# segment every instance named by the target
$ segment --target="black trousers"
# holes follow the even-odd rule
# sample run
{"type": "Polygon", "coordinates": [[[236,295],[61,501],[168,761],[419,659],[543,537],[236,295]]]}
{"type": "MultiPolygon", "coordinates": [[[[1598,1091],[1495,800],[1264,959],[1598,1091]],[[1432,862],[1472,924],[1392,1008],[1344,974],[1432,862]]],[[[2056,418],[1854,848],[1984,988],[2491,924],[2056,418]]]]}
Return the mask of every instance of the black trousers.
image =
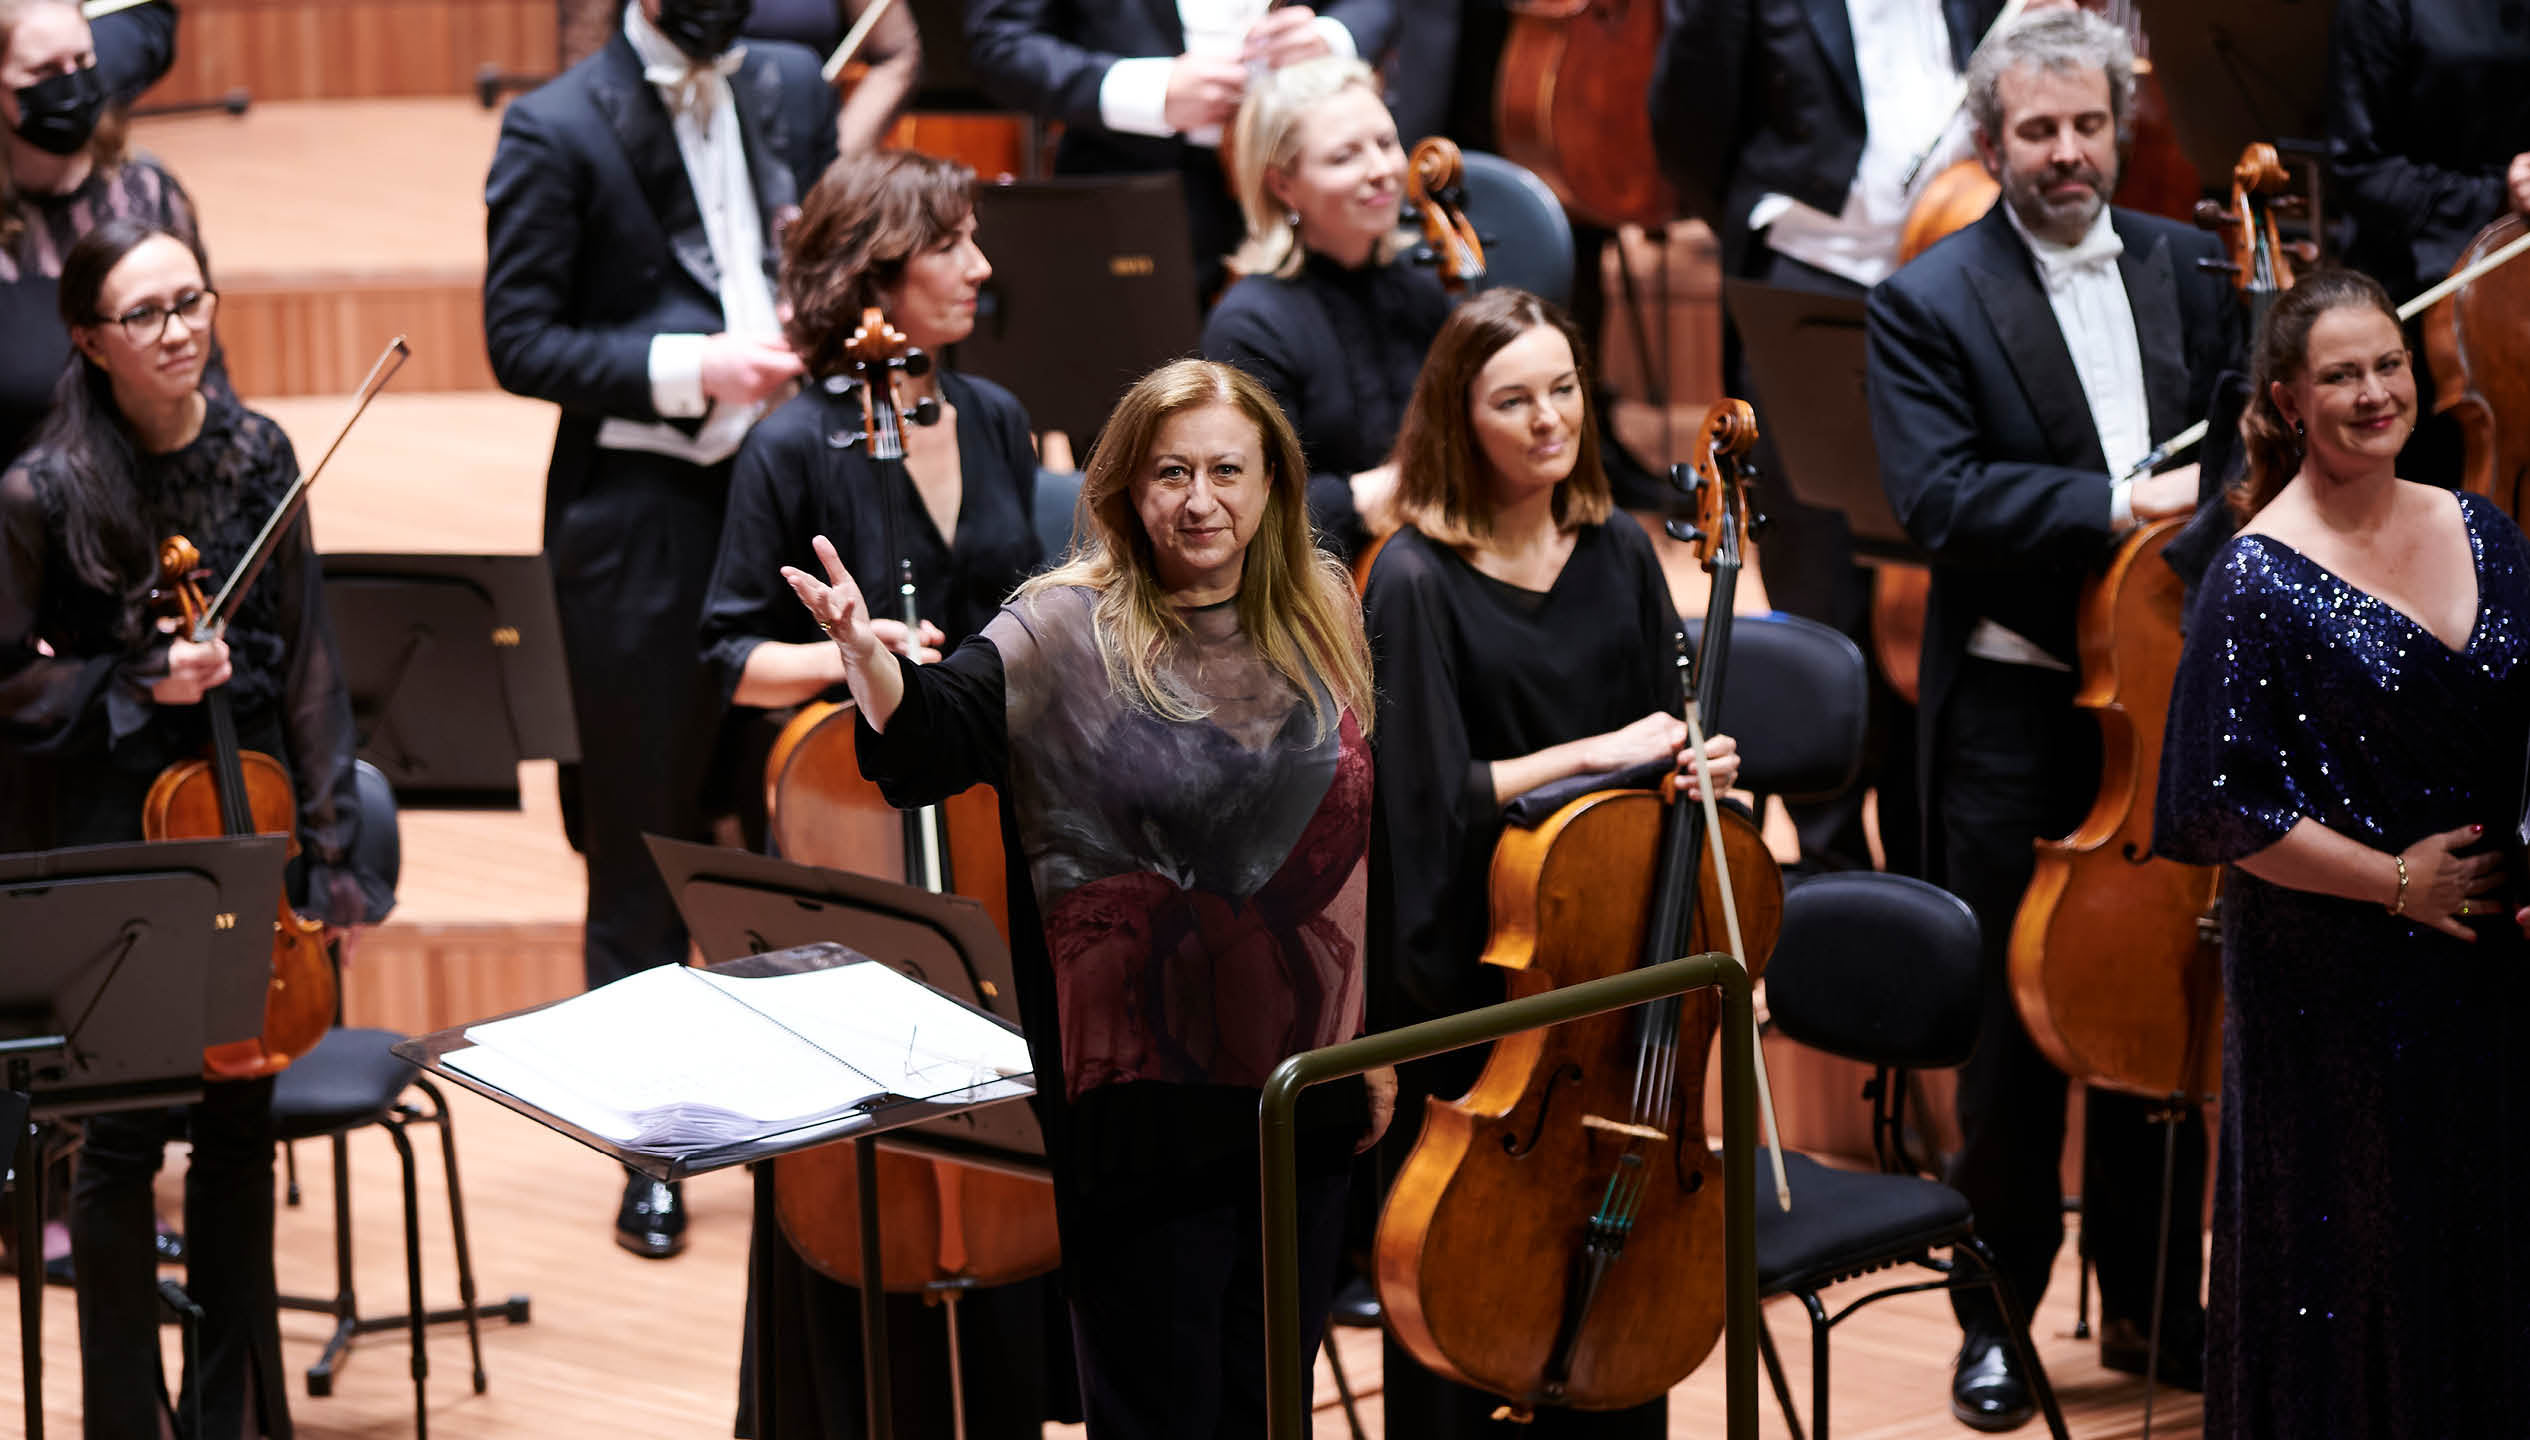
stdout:
{"type": "MultiPolygon", "coordinates": [[[[1266,1434],[1261,1217],[1255,1167],[1251,1164],[1194,1185],[1195,1195],[1105,1196],[1073,1202],[1065,1214],[1061,1239],[1089,1440],[1248,1440],[1266,1434]]],[[[1303,1353],[1314,1355],[1323,1337],[1342,1234],[1347,1180],[1341,1172],[1302,1177],[1298,1192],[1303,1353]]]]}
{"type": "MultiPolygon", "coordinates": [[[[1795,495],[1770,436],[1775,426],[1791,421],[1796,411],[1770,409],[1770,398],[1756,391],[1736,326],[1725,326],[1725,376],[1732,395],[1748,398],[1756,410],[1761,435],[1751,459],[1759,471],[1755,499],[1767,522],[1759,540],[1760,564],[1769,599],[1776,609],[1832,626],[1855,641],[1867,658],[1873,655],[1872,574],[1854,560],[1850,525],[1842,511],[1805,505],[1795,495]]],[[[1916,789],[1916,709],[1890,688],[1876,661],[1868,665],[1870,693],[1865,765],[1852,786],[1840,796],[1786,806],[1799,835],[1802,862],[1816,869],[1869,869],[1872,863],[1862,817],[1865,793],[1878,789],[1878,831],[1890,872],[1921,874],[1921,808],[1916,789]]],[[[1861,296],[1865,289],[1852,281],[1774,251],[1760,233],[1751,237],[1745,277],[1766,285],[1836,296],[1861,296]]]]}
{"type": "MultiPolygon", "coordinates": [[[[1972,908],[1982,929],[1984,1012],[1976,1048],[1959,1075],[1957,1111],[1963,1142],[1946,1178],[1972,1205],[1979,1234],[1990,1245],[2024,1309],[2033,1312],[2046,1287],[2063,1231],[2059,1161],[2064,1146],[2067,1080],[2032,1043],[2010,992],[2007,963],[2011,926],[2035,865],[2033,841],[2060,838],[2077,826],[2095,794],[2101,764],[2097,721],[2071,704],[2076,679],[2068,673],[1970,658],[1943,708],[1934,777],[1942,883],[1972,908]]],[[[2149,1120],[2154,1101],[2092,1089],[2086,1102],[2082,1233],[2097,1269],[2104,1318],[2149,1321],[2165,1129],[2149,1120]]],[[[2166,1313],[2183,1314],[2195,1307],[2200,1271],[2205,1137],[2201,1113],[2182,1125],[2177,1144],[2166,1313]]],[[[1986,1291],[1953,1292],[1953,1306],[1965,1330],[1991,1330],[1998,1322],[1986,1291]]]]}
{"type": "Polygon", "coordinates": [[[729,465],[701,469],[650,455],[599,452],[607,475],[548,524],[548,545],[581,749],[581,763],[566,775],[563,805],[589,872],[584,967],[591,988],[659,964],[685,961],[688,933],[641,836],[646,832],[695,841],[709,839],[704,799],[721,705],[700,660],[699,619],[717,552],[729,465]]]}
{"type": "Polygon", "coordinates": [[[170,1136],[182,1132],[193,1146],[185,1187],[184,1222],[188,1245],[187,1294],[201,1309],[199,1371],[187,1372],[177,1414],[186,1414],[198,1389],[206,1437],[258,1434],[285,1440],[292,1434],[280,1357],[274,1272],[274,1143],[270,1109],[272,1080],[209,1083],[202,1100],[175,1113],[161,1108],[103,1114],[88,1119],[73,1188],[71,1226],[83,1371],[83,1421],[87,1440],[158,1440],[167,1403],[161,1357],[152,1186],[170,1136]]]}

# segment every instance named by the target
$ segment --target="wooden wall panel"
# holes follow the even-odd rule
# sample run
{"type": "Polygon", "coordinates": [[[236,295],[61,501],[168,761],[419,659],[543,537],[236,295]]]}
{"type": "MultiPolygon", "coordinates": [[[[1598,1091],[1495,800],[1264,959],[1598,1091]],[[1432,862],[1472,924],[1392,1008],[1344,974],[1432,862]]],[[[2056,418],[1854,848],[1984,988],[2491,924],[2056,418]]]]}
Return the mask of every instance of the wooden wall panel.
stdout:
{"type": "Polygon", "coordinates": [[[385,343],[398,333],[407,335],[413,354],[396,387],[408,393],[496,389],[483,339],[479,278],[407,281],[311,277],[300,283],[224,283],[219,326],[232,380],[244,398],[354,393],[385,343]]]}
{"type": "Polygon", "coordinates": [[[404,925],[391,920],[364,938],[344,976],[343,998],[346,1023],[420,1034],[464,1024],[578,994],[583,986],[581,930],[578,925],[435,924],[404,925]]]}
{"type": "Polygon", "coordinates": [[[256,101],[469,94],[478,68],[491,63],[512,71],[541,74],[556,69],[556,21],[553,0],[186,0],[181,10],[177,64],[147,99],[150,104],[214,98],[240,86],[256,101]]]}

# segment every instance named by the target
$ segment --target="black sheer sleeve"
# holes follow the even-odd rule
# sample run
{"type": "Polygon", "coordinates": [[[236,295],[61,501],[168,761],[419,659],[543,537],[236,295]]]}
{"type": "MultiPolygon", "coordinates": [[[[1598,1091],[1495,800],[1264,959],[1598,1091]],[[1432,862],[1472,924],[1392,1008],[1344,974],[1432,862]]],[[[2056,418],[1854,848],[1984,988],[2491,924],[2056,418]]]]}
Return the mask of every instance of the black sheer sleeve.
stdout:
{"type": "MultiPolygon", "coordinates": [[[[723,705],[731,704],[750,654],[764,642],[807,643],[821,639],[812,618],[781,575],[781,567],[805,550],[816,525],[806,499],[819,458],[809,447],[821,445],[814,425],[790,424],[794,416],[777,412],[780,423],[771,419],[752,430],[736,456],[716,564],[704,602],[700,632],[701,655],[723,705]]],[[[848,565],[857,552],[854,536],[829,529],[828,536],[848,565]]],[[[810,397],[788,401],[785,407],[815,405],[810,397]]]]}
{"type": "Polygon", "coordinates": [[[58,757],[83,751],[98,751],[144,727],[154,708],[148,687],[166,673],[166,641],[162,638],[134,648],[70,653],[65,631],[46,635],[44,608],[47,592],[70,589],[72,582],[55,570],[67,563],[53,543],[47,505],[34,468],[41,458],[29,456],[0,476],[0,742],[30,755],[58,757]]]}
{"type": "MultiPolygon", "coordinates": [[[[1009,725],[1006,717],[1004,658],[988,632],[968,639],[937,664],[920,667],[895,655],[904,684],[903,697],[883,734],[856,717],[856,747],[862,775],[878,784],[886,801],[902,810],[938,803],[979,783],[1002,786],[1009,762],[1009,725]]],[[[996,623],[996,629],[1012,618],[1006,610],[996,623]]]]}
{"type": "Polygon", "coordinates": [[[1472,758],[1457,667],[1456,619],[1437,556],[1413,534],[1401,533],[1378,555],[1365,592],[1364,609],[1382,710],[1374,740],[1376,809],[1372,847],[1374,926],[1384,930],[1385,974],[1372,977],[1372,994],[1384,1009],[1398,989],[1418,1013],[1441,1014],[1461,1008],[1470,964],[1455,937],[1451,901],[1475,852],[1489,850],[1500,821],[1489,763],[1472,758]]]}
{"type": "MultiPolygon", "coordinates": [[[[322,571],[307,514],[303,511],[255,584],[270,587],[277,604],[273,622],[285,645],[286,667],[278,701],[287,763],[297,793],[301,855],[306,868],[305,910],[336,926],[377,923],[393,908],[394,896],[388,877],[361,870],[355,843],[361,821],[354,768],[357,743],[341,660],[324,601],[322,571]]],[[[296,474],[293,452],[277,427],[265,422],[283,477],[296,474]]]]}

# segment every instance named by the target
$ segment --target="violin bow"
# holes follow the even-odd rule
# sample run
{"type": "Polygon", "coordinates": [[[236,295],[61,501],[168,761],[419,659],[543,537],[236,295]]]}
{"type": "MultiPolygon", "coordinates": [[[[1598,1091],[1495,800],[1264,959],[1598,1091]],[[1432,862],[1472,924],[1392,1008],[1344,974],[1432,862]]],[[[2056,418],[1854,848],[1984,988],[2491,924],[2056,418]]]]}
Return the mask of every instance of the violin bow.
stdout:
{"type": "MultiPolygon", "coordinates": [[[[2397,318],[2403,323],[2461,289],[2530,250],[2530,231],[2423,291],[2397,308],[2397,318]]],[[[2163,464],[2199,444],[2208,432],[2208,421],[2200,419],[2161,444],[2131,467],[2122,479],[2131,480],[2145,477],[2163,464]]]]}
{"type": "Polygon", "coordinates": [[[894,0],[874,0],[857,19],[832,55],[825,61],[821,71],[822,77],[831,86],[857,54],[871,32],[892,4],[894,0]]]}
{"type": "Polygon", "coordinates": [[[308,490],[371,403],[411,355],[405,336],[396,335],[373,365],[354,400],[350,414],[314,465],[297,476],[207,610],[206,617],[214,631],[224,629],[247,590],[269,559],[281,535],[304,507],[308,490]]]}
{"type": "MultiPolygon", "coordinates": [[[[1953,82],[1954,96],[1945,110],[1943,123],[1911,161],[1901,180],[1901,194],[1912,195],[1922,173],[1950,133],[1951,123],[1968,103],[1968,88],[1965,76],[1967,62],[1962,60],[1959,77],[1953,82]]],[[[1979,39],[1978,49],[2021,15],[2028,0],[2007,0],[1998,15],[1979,39]]]]}

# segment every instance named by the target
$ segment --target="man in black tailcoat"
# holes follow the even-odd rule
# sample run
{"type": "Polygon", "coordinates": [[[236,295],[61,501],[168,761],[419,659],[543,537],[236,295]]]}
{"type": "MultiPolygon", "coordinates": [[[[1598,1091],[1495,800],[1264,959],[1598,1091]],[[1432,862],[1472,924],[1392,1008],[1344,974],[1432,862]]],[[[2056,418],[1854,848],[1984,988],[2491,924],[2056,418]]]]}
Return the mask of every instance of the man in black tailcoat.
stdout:
{"type": "MultiPolygon", "coordinates": [[[[1957,1107],[1964,1142],[1949,1171],[2022,1306],[2035,1310],[2062,1237],[2059,1173],[2067,1081],[2030,1041],[2004,973],[2012,923],[2033,868],[2033,841],[2072,832],[2100,782],[2099,724],[2075,705],[2077,598],[2118,537],[2140,521],[2192,511],[2199,495],[2195,465],[2123,480],[2146,453],[2206,412],[2216,377],[2238,348],[2239,313],[2212,237],[2170,221],[2107,207],[2132,90],[2132,57],[2121,31],[2081,11],[2027,17],[1988,43],[1969,72],[1979,153],[2004,188],[1994,209],[1875,288],[1868,303],[1870,402],[1884,485],[1897,516],[1934,561],[1921,679],[1929,872],[1974,909],[1983,932],[1986,1003],[1977,1049],[1961,1073],[1957,1107]]],[[[2086,1112],[2084,1232],[2100,1278],[2103,1364],[2140,1371],[2149,1324],[2163,1138],[2144,1100],[2092,1090],[2086,1112]]],[[[2204,1135],[2200,1117],[2180,1131],[2161,1377],[2184,1383],[2201,1375],[2202,1313],[2197,1304],[2204,1135]]],[[[2029,1393],[1983,1295],[1953,1293],[1966,1341],[1954,1376],[1953,1413],[1978,1429],[2007,1429],[2030,1415],[2029,1393]]]]}
{"type": "MultiPolygon", "coordinates": [[[[483,298],[489,356],[502,387],[562,407],[545,493],[545,548],[554,576],[583,759],[565,779],[566,818],[589,866],[585,972],[591,986],[688,957],[688,936],[641,835],[705,839],[703,795],[718,707],[699,661],[698,618],[716,553],[731,459],[751,424],[800,374],[773,309],[778,225],[836,154],[836,105],[812,52],[776,41],[733,45],[750,0],[635,0],[604,47],[508,109],[487,184],[489,246],[483,298]]],[[[675,1189],[633,1176],[618,1221],[618,1240],[636,1253],[662,1258],[682,1248],[684,1219],[675,1189]]]]}

